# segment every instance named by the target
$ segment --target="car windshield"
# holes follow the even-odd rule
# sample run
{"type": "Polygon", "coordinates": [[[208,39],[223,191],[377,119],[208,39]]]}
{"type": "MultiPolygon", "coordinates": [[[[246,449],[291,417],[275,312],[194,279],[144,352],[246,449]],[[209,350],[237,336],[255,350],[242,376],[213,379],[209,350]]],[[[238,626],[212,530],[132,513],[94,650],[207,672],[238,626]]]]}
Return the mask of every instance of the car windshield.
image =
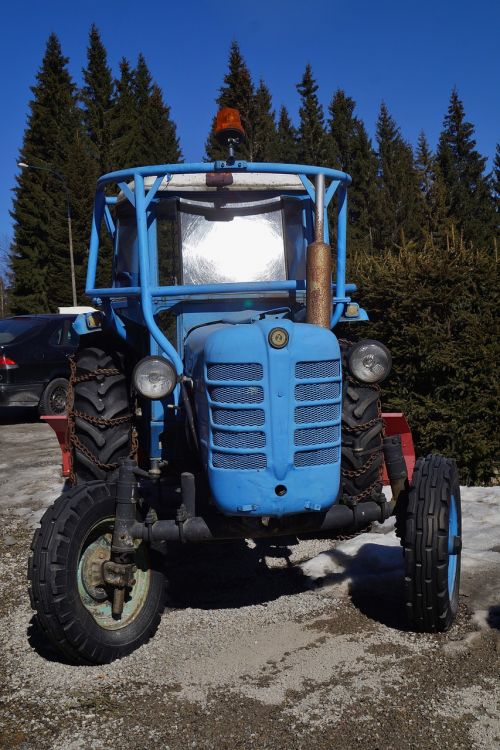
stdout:
{"type": "Polygon", "coordinates": [[[41,322],[31,319],[14,318],[12,319],[8,319],[0,320],[0,345],[6,345],[11,343],[22,336],[27,332],[35,332],[39,330],[43,327],[41,322]]]}

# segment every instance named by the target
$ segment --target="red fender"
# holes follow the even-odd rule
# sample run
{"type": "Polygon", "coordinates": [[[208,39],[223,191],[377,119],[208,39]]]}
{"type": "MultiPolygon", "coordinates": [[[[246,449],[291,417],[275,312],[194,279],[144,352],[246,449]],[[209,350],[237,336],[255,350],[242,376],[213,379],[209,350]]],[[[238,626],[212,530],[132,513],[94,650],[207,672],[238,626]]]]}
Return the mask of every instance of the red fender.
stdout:
{"type": "MultiPolygon", "coordinates": [[[[411,481],[415,464],[415,451],[411,431],[405,416],[403,413],[383,413],[382,417],[384,421],[385,431],[385,436],[400,434],[403,454],[406,464],[408,475],[408,479],[411,481]]],[[[384,464],[383,475],[383,481],[384,485],[390,485],[386,469],[384,464]]]]}
{"type": "Polygon", "coordinates": [[[61,475],[64,477],[69,477],[71,472],[71,452],[66,442],[67,420],[66,414],[61,416],[41,416],[40,419],[48,424],[54,430],[61,450],[62,460],[61,475]]]}

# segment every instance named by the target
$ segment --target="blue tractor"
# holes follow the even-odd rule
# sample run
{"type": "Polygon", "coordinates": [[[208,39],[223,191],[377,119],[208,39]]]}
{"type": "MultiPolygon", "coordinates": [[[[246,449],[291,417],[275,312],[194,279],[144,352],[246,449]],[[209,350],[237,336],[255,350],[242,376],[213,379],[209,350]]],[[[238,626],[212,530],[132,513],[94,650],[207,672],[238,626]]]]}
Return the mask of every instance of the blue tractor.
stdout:
{"type": "Polygon", "coordinates": [[[144,166],[107,174],[98,180],[93,217],[86,291],[97,309],[74,322],[81,344],[72,364],[68,410],[68,440],[72,453],[72,486],[47,510],[33,540],[29,569],[31,601],[41,628],[66,657],[80,664],[105,663],[131,652],[155,633],[164,605],[165,548],[202,542],[350,533],[395,515],[405,557],[406,610],[410,624],[418,630],[435,631],[449,629],[457,610],[460,569],[460,495],[455,462],[435,454],[418,460],[409,483],[399,435],[385,435],[378,384],[390,373],[391,355],[383,343],[361,337],[337,338],[337,325],[368,320],[365,311],[350,297],[356,286],[345,283],[348,174],[324,167],[244,162],[234,155],[243,134],[237,110],[225,109],[217,117],[217,136],[227,148],[227,159],[211,163],[144,166]],[[330,202],[336,206],[335,253],[329,246],[327,212],[330,202]],[[384,463],[392,488],[392,500],[381,491],[384,463]]]}

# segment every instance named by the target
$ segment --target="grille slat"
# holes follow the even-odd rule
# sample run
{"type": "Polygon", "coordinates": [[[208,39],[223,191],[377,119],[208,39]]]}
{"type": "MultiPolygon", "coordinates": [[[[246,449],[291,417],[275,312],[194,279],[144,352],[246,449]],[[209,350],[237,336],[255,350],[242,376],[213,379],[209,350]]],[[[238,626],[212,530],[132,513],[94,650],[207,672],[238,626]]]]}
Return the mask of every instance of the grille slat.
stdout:
{"type": "Polygon", "coordinates": [[[332,447],[323,449],[308,451],[296,452],[294,456],[294,467],[304,467],[337,463],[339,459],[339,447],[332,447]]]}
{"type": "Polygon", "coordinates": [[[267,465],[267,459],[265,454],[228,454],[213,451],[212,456],[212,463],[215,468],[249,470],[264,469],[267,465]]]}
{"type": "Polygon", "coordinates": [[[220,386],[213,386],[209,387],[210,398],[215,402],[220,403],[242,404],[251,403],[261,403],[265,397],[262,386],[220,386]]]}
{"type": "Polygon", "coordinates": [[[265,417],[265,412],[261,409],[244,409],[233,410],[218,408],[212,408],[212,417],[214,424],[228,427],[235,426],[247,427],[254,426],[260,426],[264,425],[265,417]]]}
{"type": "Polygon", "coordinates": [[[299,424],[308,423],[314,423],[335,422],[340,419],[340,404],[323,404],[321,405],[295,407],[295,423],[299,424]]]}
{"type": "Polygon", "coordinates": [[[315,361],[297,362],[295,369],[295,376],[299,379],[311,379],[336,378],[340,376],[340,362],[337,360],[326,360],[324,361],[315,361]]]}
{"type": "Polygon", "coordinates": [[[261,448],[265,447],[266,441],[265,433],[261,432],[224,432],[214,430],[213,435],[213,442],[215,446],[227,448],[240,448],[244,449],[261,448]]]}
{"type": "Polygon", "coordinates": [[[294,444],[297,446],[302,446],[324,444],[338,442],[340,432],[338,426],[330,426],[328,427],[322,427],[299,429],[295,431],[294,440],[294,444]]]}
{"type": "Polygon", "coordinates": [[[336,382],[326,382],[324,383],[309,383],[299,384],[295,386],[295,397],[297,401],[325,401],[339,398],[340,394],[340,384],[336,382]]]}
{"type": "Polygon", "coordinates": [[[261,364],[257,363],[216,363],[207,365],[207,379],[213,381],[259,381],[263,379],[263,368],[261,364]]]}

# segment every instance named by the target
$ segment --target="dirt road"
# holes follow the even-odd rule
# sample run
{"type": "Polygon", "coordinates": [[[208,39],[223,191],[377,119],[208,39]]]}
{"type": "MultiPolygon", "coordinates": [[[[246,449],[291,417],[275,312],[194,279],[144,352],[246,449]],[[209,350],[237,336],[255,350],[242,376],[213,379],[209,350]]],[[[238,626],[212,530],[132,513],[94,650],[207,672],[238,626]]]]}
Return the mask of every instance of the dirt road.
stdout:
{"type": "Polygon", "coordinates": [[[460,615],[453,631],[442,635],[417,635],[406,631],[402,614],[402,557],[392,531],[367,534],[354,543],[315,539],[288,546],[269,546],[241,543],[193,550],[170,562],[169,602],[156,638],[129,657],[106,667],[76,667],[61,663],[33,627],[25,580],[27,554],[33,530],[46,506],[60,491],[58,447],[48,427],[35,423],[0,426],[0,748],[76,750],[123,748],[178,750],[188,748],[293,750],[297,748],[321,750],[364,748],[385,750],[469,748],[489,750],[500,747],[500,636],[496,595],[500,573],[500,554],[488,538],[464,571],[460,615]]]}

